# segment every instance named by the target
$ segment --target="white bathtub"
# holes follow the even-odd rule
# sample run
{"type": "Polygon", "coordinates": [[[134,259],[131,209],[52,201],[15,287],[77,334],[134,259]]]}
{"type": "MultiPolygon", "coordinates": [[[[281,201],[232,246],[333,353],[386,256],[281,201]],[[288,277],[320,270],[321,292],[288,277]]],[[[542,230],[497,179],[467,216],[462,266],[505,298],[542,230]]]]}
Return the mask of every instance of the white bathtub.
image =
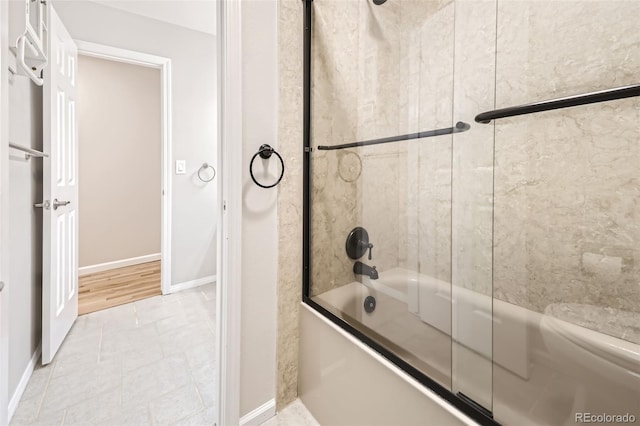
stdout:
{"type": "MultiPolygon", "coordinates": [[[[570,421],[579,399],[585,382],[571,374],[557,359],[558,348],[549,346],[549,339],[542,338],[549,333],[549,318],[542,314],[463,288],[453,287],[448,283],[401,268],[380,272],[378,281],[363,278],[313,298],[350,323],[360,323],[393,344],[392,350],[399,349],[396,355],[420,369],[443,386],[450,388],[453,382],[453,392],[462,391],[484,406],[491,408],[498,421],[504,424],[531,425],[545,424],[554,425],[570,421]],[[370,313],[365,312],[364,301],[369,296],[374,296],[377,302],[376,309],[370,313]]],[[[638,393],[630,392],[619,379],[604,377],[606,383],[590,388],[589,392],[596,394],[604,407],[615,412],[632,409],[637,411],[632,402],[638,393]]],[[[584,367],[584,374],[596,375],[595,365],[584,367]]],[[[587,330],[589,335],[597,336],[598,332],[587,330]]]]}
{"type": "MultiPolygon", "coordinates": [[[[362,283],[357,281],[317,296],[321,300],[360,322],[374,331],[397,344],[408,343],[411,349],[421,349],[415,342],[406,342],[412,337],[405,334],[414,334],[418,329],[418,335],[432,343],[427,353],[419,351],[415,355],[441,370],[450,371],[450,361],[442,361],[443,351],[434,351],[433,346],[449,347],[451,339],[480,354],[488,360],[494,359],[496,363],[526,379],[529,375],[529,364],[528,324],[540,322],[540,315],[525,309],[464,288],[454,287],[449,283],[402,268],[396,268],[379,273],[377,281],[363,276],[362,283]],[[374,296],[379,305],[370,315],[365,312],[363,306],[366,296],[374,296]],[[493,353],[494,334],[500,337],[496,344],[506,341],[512,350],[493,353]],[[434,333],[432,328],[438,329],[442,333],[434,333]],[[435,352],[439,352],[441,356],[435,356],[435,352]]],[[[450,358],[450,353],[445,355],[450,358]]]]}
{"type": "Polygon", "coordinates": [[[300,315],[300,356],[298,390],[300,398],[321,425],[361,425],[374,426],[435,424],[441,426],[478,425],[440,397],[407,375],[360,341],[331,322],[304,303],[300,315]]]}

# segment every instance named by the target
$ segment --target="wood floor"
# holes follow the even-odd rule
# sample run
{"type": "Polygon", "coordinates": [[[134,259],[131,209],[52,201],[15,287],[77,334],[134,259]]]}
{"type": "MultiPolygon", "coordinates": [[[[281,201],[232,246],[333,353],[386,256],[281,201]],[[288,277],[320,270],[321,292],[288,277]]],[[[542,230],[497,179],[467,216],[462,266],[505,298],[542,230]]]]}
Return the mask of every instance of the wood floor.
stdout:
{"type": "Polygon", "coordinates": [[[155,261],[106,271],[79,277],[79,291],[78,295],[79,315],[85,314],[151,297],[161,294],[161,261],[155,261]]]}

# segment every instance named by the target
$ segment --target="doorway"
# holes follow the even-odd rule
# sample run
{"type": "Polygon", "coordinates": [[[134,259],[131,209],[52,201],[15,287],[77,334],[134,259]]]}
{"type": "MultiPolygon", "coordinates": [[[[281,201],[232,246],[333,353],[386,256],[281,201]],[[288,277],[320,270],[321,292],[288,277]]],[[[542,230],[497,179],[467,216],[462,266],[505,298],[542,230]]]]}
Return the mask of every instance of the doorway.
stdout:
{"type": "Polygon", "coordinates": [[[78,77],[80,84],[79,136],[80,202],[82,211],[79,226],[79,315],[170,292],[171,263],[170,250],[171,148],[170,59],[94,43],[76,41],[78,48],[78,77]]]}
{"type": "Polygon", "coordinates": [[[104,58],[80,53],[78,57],[79,178],[81,183],[79,187],[79,262],[78,311],[80,315],[162,294],[161,288],[162,252],[161,248],[162,224],[162,116],[161,69],[127,61],[120,58],[104,58]]]}
{"type": "MultiPolygon", "coordinates": [[[[168,297],[156,297],[83,316],[75,320],[69,333],[60,333],[63,344],[54,359],[55,347],[43,366],[38,365],[38,351],[33,352],[32,361],[28,366],[15,365],[16,371],[23,372],[20,385],[11,391],[15,424],[21,419],[28,423],[52,419],[63,411],[68,415],[89,406],[89,400],[100,401],[107,390],[92,387],[106,376],[112,381],[117,414],[129,415],[128,404],[135,402],[143,412],[157,419],[163,416],[162,408],[177,406],[160,401],[174,391],[192,404],[176,405],[186,410],[179,417],[208,416],[213,398],[208,397],[214,384],[214,356],[215,303],[217,218],[211,214],[217,201],[216,182],[211,184],[213,169],[202,164],[217,165],[215,75],[215,39],[211,34],[91,2],[63,2],[55,7],[78,47],[81,55],[91,55],[159,68],[162,76],[163,135],[162,170],[162,229],[167,231],[161,237],[162,293],[175,293],[168,297]],[[185,167],[185,173],[174,172],[169,139],[172,132],[171,117],[174,123],[173,133],[177,142],[173,153],[185,167]],[[165,56],[159,57],[81,43],[79,38],[165,56]],[[121,380],[115,380],[107,369],[123,364],[121,380]],[[63,389],[75,389],[77,397],[60,400],[63,389]],[[132,361],[140,359],[141,346],[148,352],[143,366],[132,361]],[[176,107],[174,116],[170,114],[171,88],[176,107]],[[176,372],[175,378],[158,375],[157,371],[176,372]],[[172,224],[176,232],[172,243],[168,224],[172,224]],[[175,65],[174,81],[170,77],[170,61],[175,65]],[[133,36],[134,30],[143,28],[144,36],[133,36]],[[147,378],[149,383],[140,387],[139,378],[147,378]],[[196,385],[198,398],[191,398],[194,389],[196,385]],[[147,369],[133,376],[133,370],[147,369]],[[182,345],[176,338],[189,340],[182,345]],[[52,408],[39,411],[35,406],[52,408]],[[172,184],[174,200],[170,205],[172,184]],[[167,255],[173,253],[173,265],[167,255]],[[86,375],[94,370],[93,379],[86,375]],[[193,48],[186,52],[185,44],[193,48]],[[82,390],[75,383],[83,383],[82,390]]],[[[52,63],[47,70],[73,70],[72,45],[65,51],[52,47],[52,63]]],[[[66,292],[67,277],[82,264],[65,268],[63,276],[66,292]]],[[[110,414],[107,408],[86,408],[94,415],[110,414]]],[[[68,201],[52,191],[50,198],[68,201]]],[[[75,289],[70,284],[68,300],[72,298],[75,289]]],[[[175,7],[183,11],[182,2],[175,2],[175,7]]],[[[52,154],[48,164],[58,163],[52,154]]],[[[55,155],[56,150],[42,149],[55,155]]],[[[80,203],[73,201],[67,209],[80,203]]]]}

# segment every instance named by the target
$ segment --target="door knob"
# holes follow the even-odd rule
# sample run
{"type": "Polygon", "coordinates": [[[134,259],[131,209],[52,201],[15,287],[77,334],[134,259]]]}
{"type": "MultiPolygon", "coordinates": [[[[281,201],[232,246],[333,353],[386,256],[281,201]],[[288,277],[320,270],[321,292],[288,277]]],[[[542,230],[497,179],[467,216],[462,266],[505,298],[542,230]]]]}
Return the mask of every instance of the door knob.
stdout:
{"type": "Polygon", "coordinates": [[[56,198],[53,202],[53,209],[56,210],[57,210],[58,207],[63,206],[70,204],[70,201],[60,201],[56,198]]]}

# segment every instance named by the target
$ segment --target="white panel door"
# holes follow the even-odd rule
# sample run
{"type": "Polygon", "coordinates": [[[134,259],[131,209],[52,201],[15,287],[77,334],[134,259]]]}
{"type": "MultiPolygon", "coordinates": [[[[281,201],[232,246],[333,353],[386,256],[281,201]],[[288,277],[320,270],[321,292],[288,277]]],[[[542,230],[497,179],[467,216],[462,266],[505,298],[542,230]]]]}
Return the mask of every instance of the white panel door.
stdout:
{"type": "Polygon", "coordinates": [[[49,25],[50,42],[49,51],[49,63],[44,72],[43,103],[43,125],[44,151],[50,154],[49,160],[44,162],[43,185],[43,197],[50,203],[43,210],[43,288],[42,363],[47,364],[51,362],[78,315],[78,167],[77,124],[76,117],[77,103],[77,47],[52,6],[50,10],[49,25]]]}

